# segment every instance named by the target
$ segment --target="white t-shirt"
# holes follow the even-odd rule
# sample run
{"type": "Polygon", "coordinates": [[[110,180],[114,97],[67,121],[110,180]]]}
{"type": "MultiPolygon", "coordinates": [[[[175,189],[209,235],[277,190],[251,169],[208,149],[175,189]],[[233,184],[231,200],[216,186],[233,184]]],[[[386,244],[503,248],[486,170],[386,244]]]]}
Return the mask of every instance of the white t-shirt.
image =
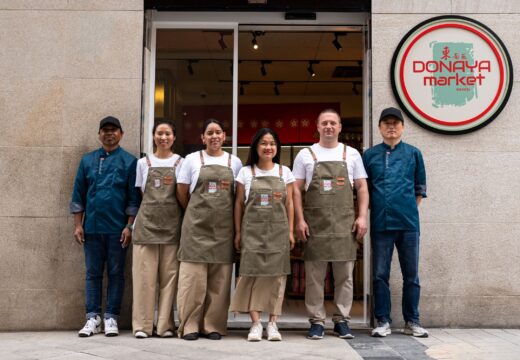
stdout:
{"type": "MultiPolygon", "coordinates": [[[[145,156],[137,161],[136,174],[136,182],[135,186],[140,187],[143,193],[144,193],[146,185],[148,173],[149,168],[145,156]]],[[[149,156],[150,162],[152,167],[173,167],[177,159],[181,158],[181,159],[176,169],[176,177],[179,177],[180,168],[183,161],[181,157],[177,154],[175,154],[169,158],[164,159],[158,158],[155,155],[151,154],[149,156]]]]}
{"type": "MultiPolygon", "coordinates": [[[[245,201],[247,201],[251,187],[252,177],[251,166],[245,166],[241,168],[241,169],[237,177],[236,176],[236,181],[244,185],[245,189],[245,201]]],[[[255,166],[255,171],[256,177],[271,176],[279,177],[279,164],[275,164],[272,170],[262,170],[255,166]]],[[[286,185],[294,182],[295,178],[289,168],[285,166],[282,166],[282,176],[284,181],[286,185]]]]}
{"type": "MultiPolygon", "coordinates": [[[[186,156],[181,167],[178,177],[178,183],[186,184],[190,184],[190,194],[194,191],[200,172],[201,165],[199,150],[186,156]]],[[[225,151],[223,155],[216,157],[210,156],[204,151],[202,151],[205,165],[217,165],[228,166],[228,158],[229,154],[225,151]]],[[[241,160],[237,157],[232,155],[231,167],[233,172],[233,176],[236,177],[242,167],[241,160]]]]}
{"type": "MultiPolygon", "coordinates": [[[[305,188],[307,190],[312,179],[314,166],[314,161],[310,152],[307,148],[300,150],[295,159],[292,171],[295,179],[305,180],[305,188]]],[[[354,148],[347,146],[347,155],[346,160],[349,179],[353,187],[354,179],[360,179],[368,177],[363,164],[362,158],[358,151],[354,148]]],[[[328,148],[322,147],[319,143],[315,143],[310,147],[316,156],[318,161],[341,161],[343,157],[343,151],[344,145],[340,142],[336,148],[328,148]]]]}

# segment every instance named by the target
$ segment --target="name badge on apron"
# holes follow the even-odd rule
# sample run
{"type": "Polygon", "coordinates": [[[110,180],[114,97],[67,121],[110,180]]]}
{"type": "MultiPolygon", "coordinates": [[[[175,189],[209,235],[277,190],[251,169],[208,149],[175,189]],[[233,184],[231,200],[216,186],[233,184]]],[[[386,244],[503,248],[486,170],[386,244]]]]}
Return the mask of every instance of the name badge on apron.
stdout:
{"type": "Polygon", "coordinates": [[[161,186],[161,179],[159,178],[155,178],[154,181],[154,187],[156,188],[160,188],[161,186]]]}
{"type": "Polygon", "coordinates": [[[333,190],[333,181],[330,179],[322,179],[322,191],[327,192],[329,192],[333,190]]]}
{"type": "Polygon", "coordinates": [[[215,194],[218,190],[217,182],[215,181],[208,181],[207,192],[210,194],[215,194]]]}
{"type": "Polygon", "coordinates": [[[269,195],[267,194],[260,194],[260,204],[261,206],[265,206],[269,205],[269,195]]]}

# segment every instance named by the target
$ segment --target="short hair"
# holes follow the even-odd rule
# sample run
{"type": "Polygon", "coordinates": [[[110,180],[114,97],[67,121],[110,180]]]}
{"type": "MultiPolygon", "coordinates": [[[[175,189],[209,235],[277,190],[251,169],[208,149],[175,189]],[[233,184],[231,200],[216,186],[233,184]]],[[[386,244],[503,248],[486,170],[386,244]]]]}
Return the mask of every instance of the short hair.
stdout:
{"type": "Polygon", "coordinates": [[[340,121],[341,123],[341,117],[339,113],[335,109],[329,108],[327,108],[321,111],[316,119],[316,124],[318,124],[319,119],[321,115],[327,113],[331,113],[336,115],[340,121]]]}

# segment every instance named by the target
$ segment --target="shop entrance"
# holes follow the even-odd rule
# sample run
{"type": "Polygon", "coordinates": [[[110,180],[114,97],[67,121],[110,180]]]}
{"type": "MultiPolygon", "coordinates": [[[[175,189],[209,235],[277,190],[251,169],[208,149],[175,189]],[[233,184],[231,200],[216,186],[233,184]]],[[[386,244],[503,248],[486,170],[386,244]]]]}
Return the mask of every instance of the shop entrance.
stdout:
{"type": "MultiPolygon", "coordinates": [[[[146,114],[143,129],[143,152],[150,148],[152,119],[167,118],[174,120],[177,126],[177,150],[182,156],[201,148],[200,136],[203,120],[212,117],[222,121],[227,135],[227,150],[246,160],[252,135],[261,127],[270,127],[278,133],[283,144],[282,164],[291,167],[298,151],[318,141],[315,125],[316,116],[325,108],[334,108],[342,117],[341,141],[361,152],[367,140],[368,118],[367,59],[365,17],[358,14],[349,20],[339,14],[319,25],[297,25],[282,21],[275,25],[265,25],[264,16],[251,14],[230,22],[229,14],[193,14],[193,22],[184,14],[181,21],[174,13],[151,13],[149,68],[145,77],[149,92],[145,102],[146,114]]],[[[308,323],[303,300],[305,275],[303,270],[302,247],[297,245],[291,256],[292,275],[288,277],[283,313],[278,323],[283,327],[307,327],[308,323]]],[[[369,324],[368,297],[369,293],[368,268],[369,250],[361,245],[354,273],[354,305],[351,312],[353,325],[364,326],[369,324]]],[[[230,326],[249,327],[249,315],[230,315],[230,326]]],[[[333,277],[328,273],[325,288],[328,309],[333,291],[333,277]]]]}

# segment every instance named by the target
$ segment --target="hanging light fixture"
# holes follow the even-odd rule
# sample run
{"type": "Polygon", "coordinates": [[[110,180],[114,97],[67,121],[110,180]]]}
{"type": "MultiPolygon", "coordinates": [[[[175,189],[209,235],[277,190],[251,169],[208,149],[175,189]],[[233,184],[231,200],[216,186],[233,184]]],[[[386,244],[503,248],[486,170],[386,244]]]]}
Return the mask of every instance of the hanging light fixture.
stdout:
{"type": "Polygon", "coordinates": [[[222,50],[224,50],[228,47],[227,46],[224,40],[224,33],[220,32],[220,40],[219,38],[218,42],[222,50]]]}
{"type": "Polygon", "coordinates": [[[353,82],[352,92],[353,92],[355,96],[356,94],[356,96],[360,94],[359,90],[357,88],[357,83],[355,82],[353,82]]]}
{"type": "Polygon", "coordinates": [[[254,32],[252,32],[253,38],[251,44],[252,42],[252,46],[254,50],[258,50],[259,46],[256,38],[256,33],[254,32]]]}
{"type": "Polygon", "coordinates": [[[308,65],[307,70],[312,77],[314,77],[316,76],[316,72],[314,70],[313,65],[315,65],[320,63],[320,61],[316,60],[312,60],[310,61],[309,62],[309,67],[308,65]]]}
{"type": "Polygon", "coordinates": [[[188,62],[187,69],[189,74],[193,76],[194,74],[194,70],[192,66],[193,63],[198,63],[199,61],[200,60],[189,59],[188,62]]]}
{"type": "Polygon", "coordinates": [[[274,93],[277,97],[278,95],[279,97],[280,93],[278,86],[283,84],[283,82],[279,81],[275,81],[274,84],[274,89],[273,87],[274,93]]]}
{"type": "Polygon", "coordinates": [[[336,50],[340,51],[342,50],[342,46],[338,39],[338,36],[343,36],[347,34],[345,33],[339,32],[335,32],[334,35],[334,40],[332,42],[333,45],[335,46],[336,50]]]}
{"type": "Polygon", "coordinates": [[[272,64],[272,61],[270,60],[262,60],[261,63],[260,71],[262,76],[266,76],[267,74],[267,72],[265,66],[267,64],[272,64]]]}

